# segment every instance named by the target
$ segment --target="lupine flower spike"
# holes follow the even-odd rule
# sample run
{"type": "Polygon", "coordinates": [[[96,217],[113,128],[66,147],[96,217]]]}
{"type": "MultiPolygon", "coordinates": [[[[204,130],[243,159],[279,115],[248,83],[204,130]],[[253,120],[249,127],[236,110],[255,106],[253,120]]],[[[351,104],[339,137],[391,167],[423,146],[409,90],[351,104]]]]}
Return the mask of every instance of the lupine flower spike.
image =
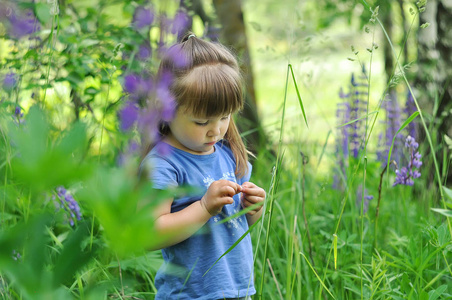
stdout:
{"type": "Polygon", "coordinates": [[[406,139],[405,146],[409,151],[409,158],[408,165],[396,170],[396,178],[393,187],[399,184],[412,186],[414,183],[414,179],[419,178],[421,174],[418,169],[422,166],[421,157],[422,157],[420,153],[416,151],[419,145],[412,136],[408,136],[406,139]]]}
{"type": "Polygon", "coordinates": [[[61,186],[56,189],[60,202],[60,207],[65,209],[69,214],[69,222],[71,226],[74,226],[74,218],[78,219],[76,220],[81,220],[82,215],[78,204],[73,197],[71,193],[64,188],[64,187],[61,186]]]}

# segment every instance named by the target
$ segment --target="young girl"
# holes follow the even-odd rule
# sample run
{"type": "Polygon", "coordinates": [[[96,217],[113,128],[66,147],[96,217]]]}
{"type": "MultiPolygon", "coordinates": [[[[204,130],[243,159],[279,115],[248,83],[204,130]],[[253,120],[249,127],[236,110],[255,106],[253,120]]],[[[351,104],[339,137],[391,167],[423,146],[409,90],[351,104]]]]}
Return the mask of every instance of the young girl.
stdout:
{"type": "Polygon", "coordinates": [[[155,189],[163,189],[178,186],[196,187],[196,191],[182,197],[164,202],[156,212],[156,230],[167,238],[161,244],[164,263],[154,279],[157,291],[156,299],[249,299],[255,292],[253,280],[253,251],[249,234],[231,251],[214,264],[248,229],[262,214],[261,205],[244,215],[221,222],[244,208],[265,201],[265,191],[249,181],[251,170],[246,150],[231,115],[243,107],[242,82],[238,65],[234,56],[222,45],[202,40],[191,34],[187,34],[180,43],[173,46],[163,58],[159,70],[160,76],[172,75],[172,82],[169,89],[176,102],[175,117],[169,122],[161,122],[160,133],[162,138],[143,159],[142,167],[148,174],[155,189]]]}

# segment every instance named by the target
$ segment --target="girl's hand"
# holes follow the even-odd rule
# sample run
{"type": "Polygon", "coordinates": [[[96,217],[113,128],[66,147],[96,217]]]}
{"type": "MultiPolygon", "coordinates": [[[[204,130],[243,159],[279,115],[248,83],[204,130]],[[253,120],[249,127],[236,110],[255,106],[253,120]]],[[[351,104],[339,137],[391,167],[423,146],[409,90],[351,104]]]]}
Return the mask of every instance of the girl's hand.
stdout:
{"type": "Polygon", "coordinates": [[[263,189],[251,182],[245,182],[242,186],[242,207],[246,208],[257,203],[263,204],[259,206],[253,210],[247,213],[250,215],[254,215],[255,214],[262,209],[266,195],[265,191],[263,189]]]}
{"type": "Polygon", "coordinates": [[[208,211],[210,215],[214,216],[218,214],[222,210],[223,206],[227,204],[231,204],[234,202],[233,197],[236,194],[242,192],[242,187],[238,184],[234,182],[226,180],[219,180],[213,182],[209,187],[206,193],[201,200],[201,205],[208,211]]]}

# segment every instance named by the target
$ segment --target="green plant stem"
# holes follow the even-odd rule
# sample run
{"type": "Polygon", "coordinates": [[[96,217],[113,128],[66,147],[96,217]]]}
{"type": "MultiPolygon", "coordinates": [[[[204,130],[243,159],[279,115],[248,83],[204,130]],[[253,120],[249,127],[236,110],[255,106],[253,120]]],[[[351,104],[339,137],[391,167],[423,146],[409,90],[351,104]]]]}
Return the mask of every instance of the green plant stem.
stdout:
{"type": "Polygon", "coordinates": [[[108,106],[108,102],[111,84],[112,77],[114,73],[114,70],[111,74],[107,71],[109,70],[104,69],[105,71],[109,76],[109,82],[107,88],[107,93],[105,101],[105,105],[103,114],[102,119],[101,129],[101,133],[99,145],[98,162],[99,164],[101,155],[103,138],[104,128],[106,114],[108,106]]]}
{"type": "Polygon", "coordinates": [[[49,57],[48,66],[45,80],[45,84],[43,100],[43,108],[45,108],[45,104],[46,100],[47,90],[49,82],[50,72],[53,57],[54,39],[54,35],[53,37],[54,32],[54,28],[55,20],[56,18],[57,26],[57,36],[59,32],[59,17],[58,15],[54,15],[52,19],[51,29],[49,41],[49,52],[50,50],[49,57]]]}
{"type": "Polygon", "coordinates": [[[377,233],[378,221],[381,198],[381,196],[382,184],[385,171],[386,173],[387,168],[387,164],[385,164],[385,166],[383,170],[380,175],[380,179],[378,189],[378,200],[376,208],[375,220],[374,225],[374,240],[373,244],[374,250],[376,249],[377,245],[377,233]]]}
{"type": "MultiPolygon", "coordinates": [[[[360,211],[361,224],[360,229],[361,233],[360,248],[360,273],[361,295],[361,299],[363,299],[363,269],[364,271],[363,264],[363,253],[364,231],[364,198],[365,190],[366,174],[367,162],[367,158],[365,155],[364,158],[363,179],[362,187],[360,211]]],[[[366,152],[365,150],[366,148],[363,150],[366,152]]]]}
{"type": "Polygon", "coordinates": [[[315,263],[313,258],[312,249],[311,237],[310,234],[308,222],[305,211],[305,205],[306,201],[305,192],[305,173],[306,165],[308,162],[308,158],[301,151],[300,153],[302,157],[302,165],[303,163],[302,172],[302,188],[301,192],[302,198],[302,212],[305,226],[308,240],[308,244],[309,254],[312,264],[315,268],[315,263]]]}

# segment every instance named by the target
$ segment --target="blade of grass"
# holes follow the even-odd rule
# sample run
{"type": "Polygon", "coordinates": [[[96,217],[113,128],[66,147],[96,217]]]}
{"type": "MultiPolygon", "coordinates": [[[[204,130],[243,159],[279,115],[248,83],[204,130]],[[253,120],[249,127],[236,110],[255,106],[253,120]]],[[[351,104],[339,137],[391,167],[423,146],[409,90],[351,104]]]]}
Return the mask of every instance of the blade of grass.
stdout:
{"type": "Polygon", "coordinates": [[[370,113],[368,113],[365,115],[359,118],[353,120],[344,124],[338,126],[335,128],[340,128],[351,124],[363,119],[366,119],[367,120],[369,116],[374,114],[378,112],[379,111],[374,111],[370,113]]]}
{"type": "Polygon", "coordinates": [[[253,225],[249,227],[249,228],[234,244],[224,253],[215,261],[212,265],[203,275],[203,277],[215,266],[218,261],[235,248],[237,244],[241,242],[246,235],[250,233],[255,226],[259,223],[259,220],[257,220],[253,225]]]}
{"type": "Polygon", "coordinates": [[[276,285],[278,292],[279,295],[282,300],[284,299],[281,292],[278,282],[275,275],[271,264],[269,259],[267,257],[267,260],[269,267],[270,270],[274,281],[276,285]]]}
{"type": "Polygon", "coordinates": [[[288,66],[291,72],[293,80],[297,95],[300,106],[305,122],[306,126],[309,128],[305,112],[301,97],[299,91],[298,87],[293,70],[292,65],[290,64],[288,64],[288,66]]]}
{"type": "Polygon", "coordinates": [[[326,286],[314,269],[310,263],[307,257],[301,252],[300,253],[308,264],[311,269],[319,281],[322,286],[328,293],[333,299],[336,299],[326,286]]]}
{"type": "Polygon", "coordinates": [[[274,169],[274,179],[270,187],[269,192],[270,196],[268,202],[269,203],[267,228],[265,241],[264,248],[264,254],[262,260],[262,269],[261,280],[258,295],[259,299],[262,299],[262,294],[264,282],[265,272],[265,263],[267,256],[269,239],[273,208],[273,204],[277,187],[278,186],[280,170],[283,154],[282,148],[282,144],[284,129],[284,125],[286,102],[287,98],[288,84],[288,78],[289,76],[290,64],[287,69],[285,87],[284,97],[282,111],[282,115],[280,129],[280,133],[278,145],[277,156],[276,163],[274,169]]]}

